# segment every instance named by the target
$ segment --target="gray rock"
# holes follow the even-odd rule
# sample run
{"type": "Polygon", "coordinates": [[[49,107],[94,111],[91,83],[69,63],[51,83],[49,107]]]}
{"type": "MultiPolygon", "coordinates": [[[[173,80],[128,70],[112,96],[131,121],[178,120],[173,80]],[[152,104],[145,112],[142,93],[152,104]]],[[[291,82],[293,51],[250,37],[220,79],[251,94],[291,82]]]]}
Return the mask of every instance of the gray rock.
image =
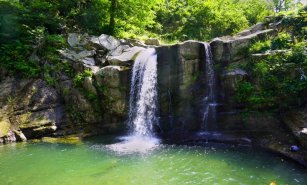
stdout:
{"type": "Polygon", "coordinates": [[[13,103],[16,101],[15,96],[16,95],[22,91],[31,83],[31,79],[27,79],[9,78],[11,77],[4,79],[0,84],[0,107],[1,107],[8,104],[6,103],[13,103]]]}
{"type": "Polygon", "coordinates": [[[127,40],[132,46],[147,47],[142,41],[134,39],[127,39],[127,40]]]}
{"type": "Polygon", "coordinates": [[[80,52],[77,53],[76,51],[66,49],[64,50],[59,50],[60,54],[64,57],[71,60],[76,61],[80,60],[81,59],[88,57],[92,57],[94,56],[96,52],[93,50],[84,50],[80,52]]]}
{"type": "Polygon", "coordinates": [[[254,32],[255,33],[247,34],[242,34],[245,36],[227,37],[223,37],[212,40],[210,44],[212,49],[213,58],[215,62],[220,63],[226,63],[226,64],[240,60],[247,57],[247,50],[250,45],[256,40],[264,40],[267,36],[275,34],[275,32],[272,28],[267,30],[263,30],[254,32]]]}
{"type": "Polygon", "coordinates": [[[2,137],[3,143],[9,143],[16,142],[16,138],[14,132],[10,130],[7,134],[6,136],[2,137]]]}
{"type": "Polygon", "coordinates": [[[154,38],[150,38],[146,40],[145,41],[146,46],[147,45],[151,45],[158,46],[160,45],[160,41],[158,39],[154,38]]]}
{"type": "Polygon", "coordinates": [[[67,40],[69,45],[72,47],[84,46],[85,45],[89,42],[89,38],[88,34],[83,34],[73,33],[69,33],[68,36],[68,40],[67,40]]]}
{"type": "Polygon", "coordinates": [[[57,127],[56,125],[62,123],[60,123],[64,115],[63,109],[60,107],[56,107],[56,108],[41,110],[43,111],[33,112],[29,112],[18,115],[15,116],[11,118],[14,122],[18,123],[21,130],[24,134],[26,138],[31,139],[35,138],[39,138],[43,136],[50,135],[56,131],[57,127]]]}
{"type": "Polygon", "coordinates": [[[99,49],[113,50],[115,49],[121,44],[119,40],[118,40],[112,36],[104,34],[103,34],[98,37],[93,37],[90,39],[90,43],[91,42],[93,46],[95,46],[99,49]]]}
{"type": "Polygon", "coordinates": [[[109,64],[111,65],[126,66],[130,66],[132,61],[136,58],[137,54],[143,50],[145,49],[143,47],[139,47],[135,46],[136,47],[129,48],[125,50],[124,50],[122,54],[118,56],[111,56],[107,58],[109,64]]]}
{"type": "Polygon", "coordinates": [[[18,104],[15,105],[15,111],[36,111],[45,109],[49,109],[51,107],[55,107],[61,104],[60,96],[59,95],[55,89],[49,86],[48,86],[46,82],[40,79],[33,81],[29,87],[25,90],[23,91],[22,95],[19,96],[18,100],[18,104]]]}
{"type": "Polygon", "coordinates": [[[81,62],[86,65],[89,66],[95,66],[95,62],[94,58],[86,57],[88,58],[85,58],[81,59],[81,62]]]}
{"type": "Polygon", "coordinates": [[[101,100],[101,104],[105,107],[104,121],[106,122],[113,123],[111,125],[117,127],[122,124],[126,117],[128,112],[127,107],[128,109],[129,89],[130,85],[128,75],[129,77],[130,68],[119,66],[108,66],[99,70],[94,76],[95,81],[96,81],[99,92],[104,99],[101,100]]]}
{"type": "Polygon", "coordinates": [[[257,23],[257,24],[251,27],[250,28],[238,33],[237,36],[247,36],[256,32],[261,31],[265,29],[265,27],[264,23],[257,23]]]}
{"type": "Polygon", "coordinates": [[[178,44],[178,53],[179,57],[183,57],[185,60],[189,60],[200,59],[201,57],[201,50],[204,46],[201,42],[190,40],[189,40],[182,43],[178,44]]]}
{"type": "Polygon", "coordinates": [[[16,138],[16,141],[23,141],[21,142],[27,141],[27,139],[23,133],[21,132],[23,131],[17,130],[13,130],[14,133],[16,138]]]}
{"type": "Polygon", "coordinates": [[[123,77],[126,78],[121,74],[123,74],[129,70],[129,68],[121,66],[108,66],[101,68],[99,71],[94,74],[94,76],[98,85],[100,86],[104,86],[108,87],[115,88],[121,87],[121,81],[123,77]]]}
{"type": "Polygon", "coordinates": [[[124,51],[125,50],[129,48],[131,48],[127,45],[121,45],[119,46],[113,50],[111,50],[108,54],[108,56],[116,56],[121,55],[124,51]]]}

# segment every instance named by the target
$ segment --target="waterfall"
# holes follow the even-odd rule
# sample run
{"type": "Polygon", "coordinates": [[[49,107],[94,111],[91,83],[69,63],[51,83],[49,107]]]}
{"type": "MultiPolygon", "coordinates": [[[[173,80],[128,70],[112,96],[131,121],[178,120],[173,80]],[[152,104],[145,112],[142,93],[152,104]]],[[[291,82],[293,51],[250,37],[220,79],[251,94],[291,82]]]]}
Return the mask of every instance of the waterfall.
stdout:
{"type": "Polygon", "coordinates": [[[216,82],[215,77],[213,62],[212,57],[211,48],[209,44],[208,43],[204,43],[205,51],[205,55],[206,71],[205,69],[206,77],[206,88],[207,90],[206,95],[203,100],[203,109],[202,126],[201,126],[203,131],[207,131],[208,129],[208,122],[213,123],[215,122],[216,108],[216,101],[215,82],[216,82]]]}
{"type": "Polygon", "coordinates": [[[155,49],[150,48],[140,52],[135,60],[132,71],[131,85],[129,106],[129,110],[128,123],[130,127],[130,134],[124,137],[120,137],[121,142],[105,146],[106,148],[115,152],[119,154],[146,153],[158,147],[159,145],[159,139],[155,138],[153,132],[153,125],[157,124],[158,120],[157,115],[157,55],[155,49]]]}
{"type": "Polygon", "coordinates": [[[157,57],[155,49],[150,48],[141,52],[137,57],[133,66],[132,74],[130,95],[129,110],[129,116],[128,121],[132,131],[132,134],[137,135],[148,136],[152,136],[153,130],[153,126],[158,120],[156,115],[157,111],[157,57]]]}

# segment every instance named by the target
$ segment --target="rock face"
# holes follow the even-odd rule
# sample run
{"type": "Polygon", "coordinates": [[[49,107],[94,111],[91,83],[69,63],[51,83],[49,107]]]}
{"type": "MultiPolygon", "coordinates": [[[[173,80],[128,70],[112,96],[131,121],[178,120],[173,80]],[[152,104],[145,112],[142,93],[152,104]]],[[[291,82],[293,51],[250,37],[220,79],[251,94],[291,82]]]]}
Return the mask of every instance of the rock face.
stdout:
{"type": "Polygon", "coordinates": [[[48,86],[45,81],[39,79],[35,80],[23,80],[8,78],[6,80],[1,82],[2,96],[7,98],[7,100],[1,100],[2,106],[0,112],[2,113],[0,122],[1,130],[0,138],[2,138],[5,143],[18,140],[23,141],[27,139],[37,138],[46,135],[52,135],[64,120],[65,114],[61,98],[55,89],[48,86]]]}
{"type": "Polygon", "coordinates": [[[158,55],[158,76],[159,94],[161,129],[164,130],[182,129],[195,130],[199,128],[199,123],[201,122],[200,109],[200,103],[206,90],[204,87],[204,46],[202,43],[194,41],[186,41],[186,42],[172,46],[165,46],[156,48],[158,55]]]}

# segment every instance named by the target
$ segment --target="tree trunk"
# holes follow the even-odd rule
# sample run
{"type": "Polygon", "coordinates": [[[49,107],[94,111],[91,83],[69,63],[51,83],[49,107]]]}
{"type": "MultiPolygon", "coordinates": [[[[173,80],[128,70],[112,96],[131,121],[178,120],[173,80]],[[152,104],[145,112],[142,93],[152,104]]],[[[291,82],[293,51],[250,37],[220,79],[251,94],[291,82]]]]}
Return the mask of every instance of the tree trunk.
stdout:
{"type": "Polygon", "coordinates": [[[117,0],[109,0],[111,1],[110,10],[109,9],[110,13],[110,17],[109,28],[109,33],[110,35],[114,35],[115,31],[115,20],[117,5],[117,0]]]}

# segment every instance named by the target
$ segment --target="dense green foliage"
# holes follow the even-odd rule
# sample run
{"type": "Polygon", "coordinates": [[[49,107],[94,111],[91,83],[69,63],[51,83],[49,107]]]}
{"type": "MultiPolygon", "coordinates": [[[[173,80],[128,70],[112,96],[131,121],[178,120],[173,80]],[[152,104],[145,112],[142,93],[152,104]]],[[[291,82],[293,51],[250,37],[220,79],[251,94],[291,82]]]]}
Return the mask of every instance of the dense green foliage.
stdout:
{"type": "Polygon", "coordinates": [[[254,43],[250,48],[250,53],[271,53],[266,56],[258,58],[252,57],[252,59],[245,69],[249,71],[251,77],[248,81],[244,81],[237,86],[236,98],[236,102],[245,104],[250,109],[265,110],[269,108],[272,110],[286,110],[303,105],[307,103],[307,79],[306,75],[307,69],[307,52],[306,35],[300,34],[306,30],[307,23],[306,20],[306,8],[303,9],[297,14],[288,15],[283,17],[281,25],[284,31],[279,32],[276,36],[272,37],[265,41],[254,43]],[[299,21],[305,19],[305,24],[295,24],[299,21]],[[274,54],[274,50],[278,50],[274,54]]]}
{"type": "MultiPolygon", "coordinates": [[[[278,53],[259,59],[254,59],[246,65],[246,69],[253,78],[238,84],[235,100],[239,103],[247,105],[253,109],[271,108],[286,109],[306,103],[307,85],[306,75],[307,70],[306,51],[307,19],[306,7],[297,12],[282,12],[291,8],[293,1],[284,0],[153,0],[30,0],[0,0],[0,74],[3,69],[8,73],[25,77],[42,77],[52,86],[57,81],[54,77],[59,70],[65,72],[74,78],[75,87],[80,86],[84,78],[91,75],[86,71],[80,74],[75,74],[68,63],[60,58],[58,50],[67,47],[65,39],[67,32],[86,32],[93,35],[98,35],[102,33],[112,34],[121,38],[136,38],[141,39],[149,37],[157,37],[165,41],[180,41],[188,39],[208,40],[220,36],[233,34],[246,28],[260,21],[264,21],[266,16],[280,11],[269,21],[279,23],[279,34],[265,41],[257,42],[249,48],[250,53],[263,53],[273,50],[284,50],[282,54],[278,53]]],[[[85,93],[89,99],[96,99],[89,93],[85,93]]]]}
{"type": "MultiPolygon", "coordinates": [[[[10,73],[28,77],[34,77],[43,76],[50,84],[54,84],[51,73],[61,66],[57,50],[66,47],[64,38],[66,33],[71,32],[86,32],[90,34],[98,35],[102,33],[113,33],[116,37],[135,38],[158,37],[164,40],[178,40],[193,39],[206,40],[227,34],[232,34],[245,28],[261,20],[272,11],[272,7],[264,0],[205,0],[115,0],[78,0],[74,1],[68,0],[0,0],[0,67],[8,70],[10,73]]],[[[68,68],[65,64],[63,68],[68,68]]]]}

